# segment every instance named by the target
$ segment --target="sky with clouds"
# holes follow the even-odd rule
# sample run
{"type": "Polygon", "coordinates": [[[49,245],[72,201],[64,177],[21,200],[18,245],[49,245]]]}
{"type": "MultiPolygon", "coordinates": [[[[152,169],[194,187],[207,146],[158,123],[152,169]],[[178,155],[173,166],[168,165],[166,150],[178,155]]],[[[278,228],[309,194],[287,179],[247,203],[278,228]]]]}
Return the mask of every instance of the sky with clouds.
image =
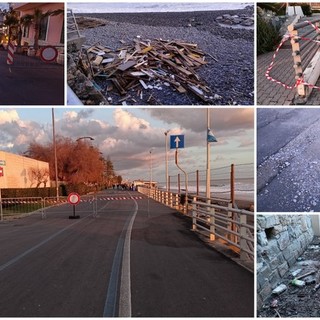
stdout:
{"type": "MultiPolygon", "coordinates": [[[[159,181],[165,181],[165,131],[170,130],[168,135],[185,134],[185,149],[179,149],[179,164],[187,172],[206,169],[206,160],[207,108],[149,108],[145,109],[103,108],[90,108],[86,109],[70,108],[55,108],[55,114],[56,134],[74,139],[85,136],[94,137],[93,145],[99,148],[105,157],[109,156],[114,165],[116,172],[126,179],[149,179],[150,166],[152,162],[153,177],[159,181]]],[[[210,127],[219,142],[211,144],[211,167],[217,168],[233,164],[254,163],[254,108],[216,108],[210,110],[210,127]]],[[[26,151],[30,142],[46,143],[52,141],[52,108],[38,108],[34,109],[24,108],[10,109],[0,109],[0,150],[20,154],[26,151]]],[[[169,175],[175,175],[179,172],[174,162],[174,150],[169,150],[169,175]]]]}

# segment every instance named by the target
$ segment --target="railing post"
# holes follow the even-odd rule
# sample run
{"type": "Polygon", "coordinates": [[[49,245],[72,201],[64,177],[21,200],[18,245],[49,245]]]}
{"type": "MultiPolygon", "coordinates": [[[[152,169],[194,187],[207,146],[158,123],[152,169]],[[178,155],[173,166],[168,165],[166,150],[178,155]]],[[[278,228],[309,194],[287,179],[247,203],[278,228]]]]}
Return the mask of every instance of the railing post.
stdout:
{"type": "Polygon", "coordinates": [[[45,198],[41,198],[41,217],[42,219],[46,219],[45,204],[45,198]]]}
{"type": "Polygon", "coordinates": [[[246,227],[243,225],[247,223],[247,216],[243,214],[240,214],[240,259],[242,260],[246,260],[246,252],[242,250],[242,249],[247,247],[246,242],[246,240],[242,237],[246,236],[246,227]]]}
{"type": "Polygon", "coordinates": [[[2,222],[3,220],[3,210],[2,201],[1,188],[0,189],[0,216],[2,222]]]}
{"type": "Polygon", "coordinates": [[[199,170],[196,170],[196,195],[199,196],[199,170]]]}
{"type": "Polygon", "coordinates": [[[214,226],[215,222],[215,210],[216,209],[212,208],[210,210],[210,240],[213,241],[215,240],[215,224],[214,226]]]}
{"type": "MultiPolygon", "coordinates": [[[[227,225],[227,229],[229,230],[233,230],[233,222],[228,221],[227,225]]],[[[232,216],[233,218],[233,213],[232,211],[228,211],[227,213],[227,217],[228,219],[232,219],[233,221],[232,216]]],[[[230,233],[229,234],[228,232],[227,237],[229,240],[234,241],[234,235],[230,233]]],[[[233,208],[233,205],[231,201],[229,204],[228,202],[228,208],[231,209],[233,208]]]]}
{"type": "Polygon", "coordinates": [[[195,204],[196,200],[196,197],[193,197],[192,206],[192,230],[197,230],[196,222],[197,212],[197,205],[195,204]]]}
{"type": "Polygon", "coordinates": [[[171,192],[169,192],[169,205],[172,209],[173,205],[173,196],[171,192]]]}
{"type": "Polygon", "coordinates": [[[235,187],[234,170],[234,164],[231,164],[230,181],[230,197],[232,205],[232,207],[235,207],[235,187]]]}

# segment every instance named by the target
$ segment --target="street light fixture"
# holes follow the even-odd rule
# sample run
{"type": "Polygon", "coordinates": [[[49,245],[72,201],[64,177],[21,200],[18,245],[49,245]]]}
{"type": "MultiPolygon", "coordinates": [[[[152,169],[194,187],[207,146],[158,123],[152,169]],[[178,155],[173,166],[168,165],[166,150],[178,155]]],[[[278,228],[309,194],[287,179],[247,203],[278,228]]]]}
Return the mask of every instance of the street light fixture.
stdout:
{"type": "Polygon", "coordinates": [[[95,139],[89,136],[83,136],[85,137],[81,137],[75,140],[78,142],[80,140],[84,139],[88,139],[92,141],[95,139]]]}

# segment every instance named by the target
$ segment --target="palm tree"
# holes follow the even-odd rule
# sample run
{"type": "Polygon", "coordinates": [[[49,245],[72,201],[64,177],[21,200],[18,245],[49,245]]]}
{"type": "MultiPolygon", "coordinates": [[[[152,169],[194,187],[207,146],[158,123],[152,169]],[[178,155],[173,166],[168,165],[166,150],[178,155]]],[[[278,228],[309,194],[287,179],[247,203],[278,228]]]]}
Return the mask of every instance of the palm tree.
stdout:
{"type": "Polygon", "coordinates": [[[6,13],[5,18],[4,25],[6,25],[8,27],[9,31],[9,37],[8,42],[9,40],[9,43],[13,36],[12,35],[14,29],[18,28],[19,20],[18,15],[19,14],[10,8],[10,10],[6,13]]]}
{"type": "Polygon", "coordinates": [[[29,26],[33,23],[35,32],[34,39],[34,48],[36,52],[38,51],[39,47],[39,41],[40,29],[41,23],[46,17],[51,16],[59,15],[64,13],[64,10],[60,9],[52,11],[43,12],[40,8],[36,8],[33,14],[27,14],[20,18],[23,19],[24,26],[29,26]]]}

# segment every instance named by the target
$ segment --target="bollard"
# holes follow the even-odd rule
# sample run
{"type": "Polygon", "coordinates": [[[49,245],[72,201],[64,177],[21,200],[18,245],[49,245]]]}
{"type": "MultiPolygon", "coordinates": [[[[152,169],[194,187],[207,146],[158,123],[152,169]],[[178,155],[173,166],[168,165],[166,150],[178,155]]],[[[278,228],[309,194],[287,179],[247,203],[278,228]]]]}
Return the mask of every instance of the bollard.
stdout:
{"type": "Polygon", "coordinates": [[[7,62],[8,65],[12,65],[14,60],[14,46],[13,42],[10,41],[8,45],[8,49],[7,62]]]}

